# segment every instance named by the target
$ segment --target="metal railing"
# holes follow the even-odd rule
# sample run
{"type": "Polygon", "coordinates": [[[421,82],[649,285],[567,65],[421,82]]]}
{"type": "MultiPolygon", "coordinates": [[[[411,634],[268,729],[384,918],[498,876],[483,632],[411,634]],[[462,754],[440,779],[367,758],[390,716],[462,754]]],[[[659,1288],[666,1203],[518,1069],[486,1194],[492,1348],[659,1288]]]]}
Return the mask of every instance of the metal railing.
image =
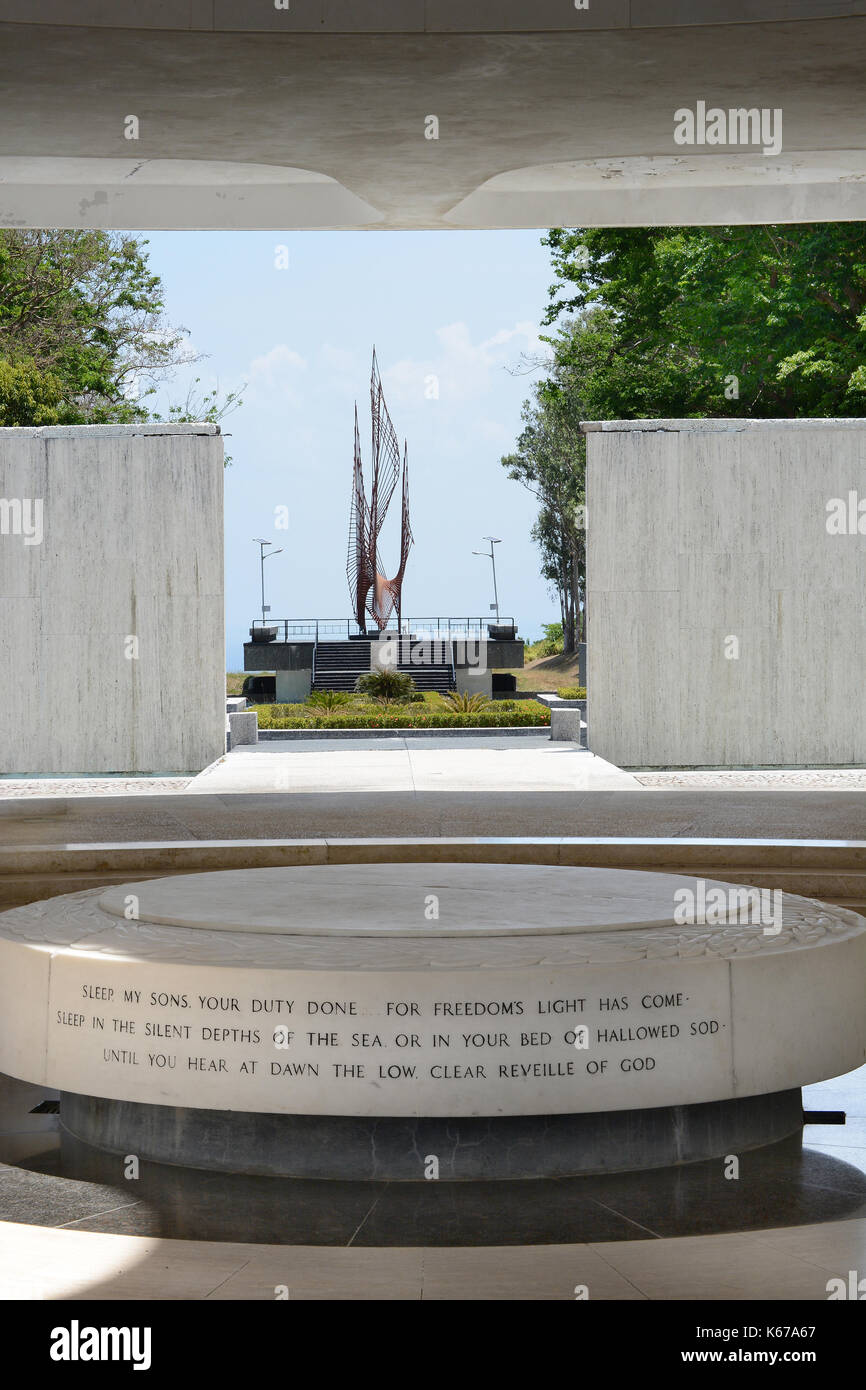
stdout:
{"type": "Polygon", "coordinates": [[[485,617],[429,617],[403,620],[401,631],[407,635],[442,640],[489,640],[491,628],[496,629],[509,630],[516,637],[517,629],[516,620],[510,617],[495,618],[485,617]]]}
{"type": "Polygon", "coordinates": [[[250,627],[251,640],[275,640],[283,642],[300,641],[342,640],[361,635],[358,625],[353,619],[269,619],[266,623],[256,619],[250,627]],[[265,632],[273,633],[273,637],[264,637],[265,632]]]}
{"type": "MultiPolygon", "coordinates": [[[[251,640],[256,641],[339,641],[361,636],[361,630],[355,619],[269,619],[266,623],[256,619],[250,627],[251,640]],[[274,636],[265,636],[266,631],[274,636]]],[[[400,635],[439,640],[490,640],[490,628],[508,630],[516,635],[517,627],[514,618],[466,617],[429,617],[414,619],[403,619],[400,625],[400,635]]]]}

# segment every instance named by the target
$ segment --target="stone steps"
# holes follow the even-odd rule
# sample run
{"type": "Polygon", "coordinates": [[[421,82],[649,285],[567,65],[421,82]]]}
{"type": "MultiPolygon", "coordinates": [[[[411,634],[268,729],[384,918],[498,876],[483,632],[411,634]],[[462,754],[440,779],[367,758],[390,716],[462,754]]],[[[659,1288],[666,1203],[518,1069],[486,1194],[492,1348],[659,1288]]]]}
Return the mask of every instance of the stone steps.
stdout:
{"type": "MultiPolygon", "coordinates": [[[[314,691],[331,690],[354,693],[358,677],[371,670],[371,642],[360,641],[317,643],[315,655],[315,678],[311,686],[314,691]]],[[[412,661],[399,661],[396,670],[411,675],[417,689],[423,692],[432,691],[444,694],[454,688],[451,664],[434,658],[443,656],[442,648],[445,644],[432,644],[429,653],[415,646],[412,661]]]]}
{"type": "Polygon", "coordinates": [[[436,839],[411,837],[399,840],[284,840],[194,841],[6,846],[0,848],[0,911],[39,899],[109,884],[222,868],[268,867],[288,864],[372,862],[501,862],[597,866],[655,870],[787,891],[866,914],[866,844],[854,842],[849,845],[784,842],[757,846],[720,842],[688,843],[576,838],[524,840],[436,839]]]}

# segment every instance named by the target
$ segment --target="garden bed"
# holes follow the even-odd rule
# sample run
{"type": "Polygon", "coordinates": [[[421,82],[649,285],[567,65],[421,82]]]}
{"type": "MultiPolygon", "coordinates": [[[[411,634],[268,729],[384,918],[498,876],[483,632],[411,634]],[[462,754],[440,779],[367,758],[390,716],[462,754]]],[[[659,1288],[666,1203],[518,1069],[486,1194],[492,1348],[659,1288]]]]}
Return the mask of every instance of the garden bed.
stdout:
{"type": "Polygon", "coordinates": [[[426,700],[416,703],[387,706],[355,703],[327,712],[305,704],[270,704],[255,706],[260,730],[277,729],[420,729],[538,727],[550,727],[550,710],[536,701],[496,701],[489,710],[467,713],[449,711],[443,704],[426,700]]]}

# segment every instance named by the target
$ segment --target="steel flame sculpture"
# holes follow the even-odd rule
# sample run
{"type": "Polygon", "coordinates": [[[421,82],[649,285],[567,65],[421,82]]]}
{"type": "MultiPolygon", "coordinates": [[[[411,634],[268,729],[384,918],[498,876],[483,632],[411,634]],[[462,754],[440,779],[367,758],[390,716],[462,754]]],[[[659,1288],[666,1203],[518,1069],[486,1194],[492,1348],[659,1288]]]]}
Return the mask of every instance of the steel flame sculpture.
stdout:
{"type": "Polygon", "coordinates": [[[362,631],[366,630],[368,613],[379,630],[385,629],[396,608],[399,628],[401,620],[401,591],[408,555],[413,542],[409,518],[407,449],[405,441],[402,464],[402,512],[399,568],[392,579],[385,577],[379,551],[379,536],[400,475],[401,462],[398,440],[385,403],[376,355],[374,347],[371,380],[372,446],[372,478],[369,502],[365,490],[359,431],[357,402],[355,409],[354,466],[347,563],[347,577],[356,620],[362,631]]]}

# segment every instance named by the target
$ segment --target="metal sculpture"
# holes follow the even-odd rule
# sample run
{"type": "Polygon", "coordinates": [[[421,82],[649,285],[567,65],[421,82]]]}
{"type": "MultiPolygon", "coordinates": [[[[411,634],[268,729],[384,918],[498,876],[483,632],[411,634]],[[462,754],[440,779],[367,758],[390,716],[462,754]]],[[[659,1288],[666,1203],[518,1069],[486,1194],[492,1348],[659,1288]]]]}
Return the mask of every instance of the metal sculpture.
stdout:
{"type": "Polygon", "coordinates": [[[379,536],[400,475],[401,464],[398,440],[386,406],[374,347],[371,380],[372,446],[372,476],[369,502],[365,490],[359,430],[357,402],[355,407],[354,466],[347,563],[347,577],[356,620],[362,632],[367,628],[367,613],[372,618],[378,630],[385,629],[395,609],[400,627],[402,584],[409,552],[413,542],[409,516],[408,485],[408,456],[405,441],[402,464],[402,506],[399,568],[392,579],[385,576],[379,552],[379,536]]]}

